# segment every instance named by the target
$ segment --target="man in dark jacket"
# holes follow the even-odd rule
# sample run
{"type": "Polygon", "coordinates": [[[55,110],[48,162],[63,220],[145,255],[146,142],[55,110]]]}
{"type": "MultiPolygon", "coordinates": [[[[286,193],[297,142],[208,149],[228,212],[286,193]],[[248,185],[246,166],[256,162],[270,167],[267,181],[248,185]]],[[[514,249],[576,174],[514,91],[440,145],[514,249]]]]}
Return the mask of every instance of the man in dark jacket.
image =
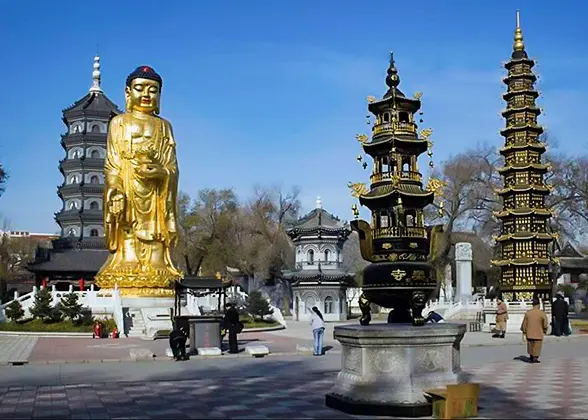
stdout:
{"type": "Polygon", "coordinates": [[[568,318],[568,314],[569,308],[568,303],[564,299],[563,294],[557,293],[555,302],[553,302],[552,306],[552,310],[554,333],[557,337],[567,333],[568,318]]]}
{"type": "Polygon", "coordinates": [[[188,360],[186,353],[186,347],[187,335],[183,327],[178,328],[176,327],[170,334],[170,346],[172,350],[174,357],[176,361],[184,360],[188,360]]]}
{"type": "Polygon", "coordinates": [[[225,327],[228,331],[229,347],[229,352],[234,354],[238,353],[238,344],[237,335],[240,331],[241,324],[239,318],[239,314],[233,303],[230,302],[226,304],[226,310],[224,320],[225,327]]]}

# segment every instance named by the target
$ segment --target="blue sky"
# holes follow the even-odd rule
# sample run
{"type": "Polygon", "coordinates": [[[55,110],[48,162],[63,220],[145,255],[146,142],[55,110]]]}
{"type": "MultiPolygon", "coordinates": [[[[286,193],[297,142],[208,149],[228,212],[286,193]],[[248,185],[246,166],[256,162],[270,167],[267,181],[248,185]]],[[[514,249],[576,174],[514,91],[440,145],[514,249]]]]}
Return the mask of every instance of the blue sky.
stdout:
{"type": "Polygon", "coordinates": [[[374,1],[364,2],[317,0],[186,1],[96,2],[65,1],[38,2],[20,1],[0,4],[0,38],[3,44],[0,74],[2,100],[0,160],[12,174],[5,193],[0,199],[0,213],[11,228],[41,232],[58,231],[52,215],[61,207],[55,188],[63,181],[56,165],[65,155],[58,142],[63,131],[60,111],[85,95],[91,84],[92,61],[98,43],[102,64],[102,86],[107,95],[122,107],[124,79],[138,64],[152,65],[164,78],[162,115],[172,122],[178,142],[181,189],[191,194],[204,187],[234,187],[241,197],[247,197],[255,184],[300,185],[305,212],[311,209],[320,194],[326,209],[350,220],[353,201],[346,186],[348,181],[367,182],[369,174],[354,160],[360,150],[354,134],[367,133],[365,95],[382,96],[389,50],[394,51],[404,93],[423,92],[424,127],[432,127],[436,162],[479,142],[501,143],[498,130],[504,125],[499,113],[503,107],[502,62],[509,58],[512,47],[516,8],[520,8],[527,52],[538,61],[540,104],[545,111],[541,121],[557,140],[561,151],[575,152],[586,143],[576,135],[586,112],[588,53],[588,30],[585,25],[588,3],[568,0],[566,8],[549,1],[424,1],[416,2],[374,1]]]}

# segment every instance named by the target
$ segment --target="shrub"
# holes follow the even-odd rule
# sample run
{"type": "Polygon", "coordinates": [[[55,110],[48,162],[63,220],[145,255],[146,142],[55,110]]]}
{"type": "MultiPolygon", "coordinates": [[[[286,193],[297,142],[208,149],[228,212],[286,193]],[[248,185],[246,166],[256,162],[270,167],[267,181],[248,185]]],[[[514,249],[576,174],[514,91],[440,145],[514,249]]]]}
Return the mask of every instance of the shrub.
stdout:
{"type": "Polygon", "coordinates": [[[260,291],[253,291],[249,294],[246,305],[246,308],[249,314],[255,319],[263,319],[264,316],[273,314],[273,309],[271,309],[269,304],[265,298],[262,295],[260,291]]]}
{"type": "Polygon", "coordinates": [[[79,303],[78,295],[72,292],[64,295],[60,301],[60,311],[63,317],[70,319],[72,322],[78,319],[82,315],[82,311],[83,305],[79,303]]]}
{"type": "Polygon", "coordinates": [[[54,317],[54,311],[52,305],[52,296],[51,291],[47,288],[42,288],[35,296],[35,300],[33,305],[30,310],[33,317],[39,319],[43,321],[51,321],[54,317]]]}
{"type": "Polygon", "coordinates": [[[20,302],[18,301],[14,301],[6,307],[5,310],[6,317],[10,319],[11,321],[16,322],[23,318],[25,314],[25,313],[20,302]]]}

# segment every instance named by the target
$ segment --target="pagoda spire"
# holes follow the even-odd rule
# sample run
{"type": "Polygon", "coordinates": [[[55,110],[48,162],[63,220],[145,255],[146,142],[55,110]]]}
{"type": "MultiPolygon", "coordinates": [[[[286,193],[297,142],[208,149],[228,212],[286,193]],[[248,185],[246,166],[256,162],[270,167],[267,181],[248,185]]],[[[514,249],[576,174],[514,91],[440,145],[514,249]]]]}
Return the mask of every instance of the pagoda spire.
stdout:
{"type": "Polygon", "coordinates": [[[100,59],[100,58],[98,54],[94,57],[93,72],[92,74],[93,78],[93,83],[89,91],[99,93],[97,92],[102,92],[101,85],[100,59]]]}
{"type": "Polygon", "coordinates": [[[522,30],[520,24],[520,12],[518,9],[516,12],[516,25],[514,41],[513,50],[516,51],[524,51],[525,47],[524,46],[523,35],[522,30]]]}
{"type": "Polygon", "coordinates": [[[397,68],[396,69],[395,62],[393,53],[391,50],[390,55],[389,66],[387,70],[386,85],[388,86],[388,90],[384,96],[384,98],[388,98],[394,96],[405,96],[398,88],[400,83],[400,79],[397,68]]]}

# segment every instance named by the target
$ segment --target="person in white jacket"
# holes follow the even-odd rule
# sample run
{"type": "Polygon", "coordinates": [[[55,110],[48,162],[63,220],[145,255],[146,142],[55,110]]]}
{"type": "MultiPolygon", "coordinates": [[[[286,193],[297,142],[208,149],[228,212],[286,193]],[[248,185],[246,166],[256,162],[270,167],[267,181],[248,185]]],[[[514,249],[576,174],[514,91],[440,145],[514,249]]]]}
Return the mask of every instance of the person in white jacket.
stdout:
{"type": "Polygon", "coordinates": [[[321,356],[323,353],[323,338],[325,329],[323,316],[319,309],[316,306],[312,307],[310,324],[313,332],[314,344],[314,349],[313,356],[321,356]]]}

